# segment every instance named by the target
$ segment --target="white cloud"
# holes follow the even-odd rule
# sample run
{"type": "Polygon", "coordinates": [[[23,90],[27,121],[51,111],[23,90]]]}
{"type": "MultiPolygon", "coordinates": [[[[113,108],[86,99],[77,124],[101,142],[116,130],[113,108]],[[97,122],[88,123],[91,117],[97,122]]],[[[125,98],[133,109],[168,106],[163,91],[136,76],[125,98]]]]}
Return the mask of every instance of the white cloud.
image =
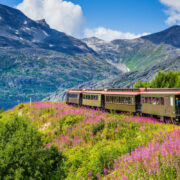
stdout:
{"type": "Polygon", "coordinates": [[[167,15],[169,16],[166,22],[168,25],[179,24],[180,24],[180,0],[160,0],[160,2],[168,7],[168,10],[166,12],[167,15]]]}
{"type": "Polygon", "coordinates": [[[48,24],[50,25],[50,27],[62,32],[64,32],[73,36],[82,38],[85,37],[90,37],[94,36],[100,38],[104,40],[109,41],[116,39],[133,39],[139,37],[143,35],[147,35],[147,33],[136,35],[138,34],[128,33],[129,32],[125,33],[119,31],[108,29],[103,27],[99,27],[94,29],[90,29],[86,28],[86,29],[83,27],[84,23],[84,19],[82,10],[81,6],[73,4],[72,2],[69,2],[65,0],[23,0],[23,2],[18,5],[17,4],[17,9],[21,10],[22,12],[30,18],[34,20],[36,20],[45,19],[48,24]]]}
{"type": "Polygon", "coordinates": [[[125,33],[118,31],[110,29],[109,29],[102,27],[97,27],[99,28],[89,29],[85,29],[84,36],[87,37],[96,37],[102,39],[106,41],[111,41],[115,39],[133,39],[146,35],[148,35],[148,33],[138,34],[131,33],[127,32],[125,33]]]}
{"type": "Polygon", "coordinates": [[[77,36],[80,31],[81,27],[83,23],[83,13],[81,7],[78,5],[73,4],[72,2],[68,2],[63,0],[23,0],[23,2],[18,5],[17,4],[17,8],[23,12],[26,15],[32,19],[35,20],[45,19],[48,24],[53,28],[71,35],[77,36]]]}

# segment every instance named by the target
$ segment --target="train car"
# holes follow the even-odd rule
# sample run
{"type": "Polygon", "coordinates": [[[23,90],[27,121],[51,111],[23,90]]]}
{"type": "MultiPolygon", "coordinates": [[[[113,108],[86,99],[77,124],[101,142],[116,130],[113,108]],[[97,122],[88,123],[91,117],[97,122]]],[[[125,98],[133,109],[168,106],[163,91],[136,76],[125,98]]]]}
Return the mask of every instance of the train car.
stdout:
{"type": "Polygon", "coordinates": [[[103,93],[105,97],[105,109],[111,110],[122,111],[129,112],[133,113],[142,111],[141,110],[140,97],[140,92],[139,90],[135,91],[132,89],[133,90],[124,91],[126,90],[106,91],[103,93]]]}
{"type": "Polygon", "coordinates": [[[120,111],[124,112],[139,113],[161,117],[162,121],[168,118],[173,119],[180,120],[180,89],[173,89],[143,88],[138,89],[116,89],[94,90],[77,90],[73,89],[68,91],[66,97],[66,104],[73,104],[100,108],[110,110],[120,111]]]}
{"type": "Polygon", "coordinates": [[[147,90],[141,93],[141,103],[142,107],[141,111],[144,115],[145,114],[153,115],[161,117],[163,120],[167,118],[178,119],[179,119],[180,115],[180,89],[147,89],[147,90]]]}
{"type": "Polygon", "coordinates": [[[82,105],[87,106],[100,108],[104,108],[104,100],[103,91],[99,90],[95,91],[96,90],[83,90],[82,93],[82,105]]]}
{"type": "Polygon", "coordinates": [[[71,104],[82,105],[82,91],[80,90],[69,90],[66,94],[66,102],[67,104],[71,104]]]}

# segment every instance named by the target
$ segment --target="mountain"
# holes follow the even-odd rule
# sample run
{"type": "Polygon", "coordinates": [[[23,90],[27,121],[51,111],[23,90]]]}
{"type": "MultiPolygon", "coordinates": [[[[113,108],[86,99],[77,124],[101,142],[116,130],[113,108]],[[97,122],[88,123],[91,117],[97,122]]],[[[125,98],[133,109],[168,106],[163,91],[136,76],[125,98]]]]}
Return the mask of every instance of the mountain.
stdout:
{"type": "MultiPolygon", "coordinates": [[[[145,81],[150,81],[155,78],[156,75],[159,70],[164,71],[162,72],[167,72],[171,70],[176,71],[180,71],[180,57],[179,57],[175,59],[170,59],[166,61],[158,63],[153,66],[140,71],[134,71],[122,74],[118,76],[111,76],[107,79],[99,81],[95,80],[90,81],[80,84],[73,88],[79,88],[84,89],[82,88],[97,89],[116,88],[132,88],[136,82],[140,80],[145,81]]],[[[66,91],[62,91],[62,89],[60,89],[53,93],[52,93],[47,97],[43,100],[54,101],[64,101],[65,99],[66,91]]]]}
{"type": "MultiPolygon", "coordinates": [[[[158,63],[153,66],[140,71],[134,71],[116,76],[115,77],[113,76],[105,80],[99,81],[93,81],[84,83],[79,86],[81,88],[97,88],[101,89],[110,88],[126,88],[133,87],[135,83],[139,80],[146,81],[150,81],[155,78],[156,75],[159,70],[160,70],[167,73],[167,72],[171,70],[174,71],[180,71],[180,57],[179,57],[175,59],[170,59],[166,61],[158,63]]],[[[51,96],[52,98],[52,95],[51,96]]]]}
{"type": "Polygon", "coordinates": [[[107,42],[98,38],[94,37],[90,38],[86,38],[81,40],[84,42],[95,51],[101,56],[101,58],[105,60],[112,65],[116,67],[121,71],[125,73],[128,72],[129,72],[129,68],[123,63],[121,63],[120,59],[119,61],[119,57],[121,52],[119,52],[118,45],[115,44],[111,42],[107,42]]]}
{"type": "Polygon", "coordinates": [[[159,69],[164,71],[173,70],[180,71],[180,26],[174,26],[161,32],[131,40],[115,40],[110,42],[106,42],[100,39],[93,37],[80,40],[53,29],[47,24],[45,20],[34,21],[30,19],[18,10],[0,4],[0,107],[9,108],[21,102],[27,102],[31,96],[33,101],[45,99],[52,100],[60,100],[64,99],[65,91],[70,88],[77,87],[83,88],[84,87],[90,88],[130,87],[134,85],[139,79],[144,80],[151,80],[156,74],[159,69]]]}
{"type": "Polygon", "coordinates": [[[166,44],[170,45],[174,47],[180,48],[180,26],[178,25],[174,25],[176,26],[173,26],[163,31],[156,33],[146,36],[142,37],[142,39],[148,40],[154,43],[155,44],[166,44]]]}
{"type": "Polygon", "coordinates": [[[9,108],[21,102],[29,101],[29,97],[31,96],[33,100],[40,100],[46,97],[51,93],[59,89],[64,90],[78,85],[87,81],[96,80],[101,80],[105,79],[110,75],[117,75],[123,73],[110,64],[102,60],[98,54],[93,49],[89,47],[82,41],[50,28],[44,19],[36,22],[27,17],[20,11],[0,4],[0,107],[9,108]]]}
{"type": "Polygon", "coordinates": [[[92,48],[99,53],[102,58],[112,62],[111,64],[113,64],[118,67],[119,66],[123,65],[127,67],[130,71],[138,70],[142,70],[152,66],[158,63],[165,61],[169,59],[175,59],[180,56],[180,26],[174,26],[164,31],[149,35],[135,39],[131,40],[116,40],[109,42],[103,42],[99,40],[94,41],[94,38],[85,39],[84,42],[86,43],[92,48]]]}
{"type": "MultiPolygon", "coordinates": [[[[117,76],[109,76],[109,78],[101,81],[94,80],[85,82],[75,87],[76,88],[94,88],[98,89],[107,88],[119,88],[132,87],[138,80],[147,81],[151,81],[156,75],[159,70],[166,72],[171,70],[176,71],[180,71],[180,47],[180,36],[178,36],[180,33],[180,26],[174,26],[161,32],[142,37],[137,39],[131,40],[115,40],[111,42],[106,42],[100,39],[94,37],[90,38],[82,39],[87,45],[95,50],[100,56],[108,61],[111,61],[114,66],[118,66],[122,67],[123,62],[125,66],[131,68],[130,72],[123,71],[124,73],[117,76]]],[[[50,101],[59,100],[64,100],[65,96],[65,91],[58,90],[45,99],[50,101]]]]}

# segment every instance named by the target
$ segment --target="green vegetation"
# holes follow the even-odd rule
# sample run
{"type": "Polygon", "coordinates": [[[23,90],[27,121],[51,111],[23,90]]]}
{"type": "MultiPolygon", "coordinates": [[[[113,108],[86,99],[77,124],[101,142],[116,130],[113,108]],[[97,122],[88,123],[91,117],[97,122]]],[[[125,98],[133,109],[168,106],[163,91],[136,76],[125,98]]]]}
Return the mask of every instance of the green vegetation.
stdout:
{"type": "Polygon", "coordinates": [[[18,116],[13,116],[13,117],[1,120],[0,123],[0,179],[47,179],[57,173],[55,171],[59,170],[58,177],[63,176],[63,173],[61,169],[62,162],[63,158],[62,154],[58,152],[58,149],[52,146],[50,149],[43,148],[44,146],[41,135],[36,128],[34,128],[28,120],[24,118],[16,117],[18,116]]]}
{"type": "MultiPolygon", "coordinates": [[[[66,179],[70,180],[89,179],[94,179],[109,178],[109,176],[114,176],[121,179],[124,175],[130,179],[141,177],[147,179],[150,177],[155,177],[140,166],[140,160],[146,159],[147,151],[152,160],[154,150],[148,148],[160,147],[166,139],[168,140],[163,146],[165,150],[157,151],[162,155],[159,163],[158,168],[163,170],[160,176],[165,177],[173,177],[170,179],[176,179],[178,176],[178,169],[175,168],[179,162],[178,154],[180,148],[173,144],[169,152],[168,147],[173,141],[169,138],[166,138],[167,133],[174,131],[179,127],[176,126],[158,123],[155,119],[150,118],[120,115],[113,113],[111,114],[91,109],[81,108],[70,106],[63,103],[53,103],[41,102],[39,103],[33,103],[31,107],[27,104],[21,104],[10,110],[1,114],[0,125],[0,179],[66,179]],[[121,166],[121,158],[127,161],[126,157],[131,156],[132,161],[128,161],[129,166],[121,166]],[[174,147],[173,156],[170,158],[172,162],[167,161],[166,154],[171,152],[174,147]],[[143,156],[133,154],[141,151],[143,156]],[[167,175],[164,174],[166,168],[168,168],[167,175]],[[132,158],[138,158],[137,162],[132,158]],[[150,145],[150,143],[155,143],[155,145],[150,145]],[[129,171],[127,167],[132,167],[129,171]],[[133,175],[131,172],[133,169],[133,175]],[[134,168],[135,166],[139,169],[134,168]],[[166,165],[168,162],[168,167],[166,165]]],[[[153,172],[154,165],[143,161],[148,168],[153,172]]],[[[177,135],[171,135],[175,142],[178,141],[179,133],[174,133],[177,135]]]]}
{"type": "Polygon", "coordinates": [[[165,73],[161,71],[159,71],[155,78],[155,79],[150,82],[143,82],[140,80],[135,84],[135,88],[146,88],[144,87],[149,88],[180,88],[180,72],[176,72],[170,71],[167,73],[165,73]]]}
{"type": "Polygon", "coordinates": [[[0,114],[4,112],[4,109],[2,107],[0,110],[0,114]]]}

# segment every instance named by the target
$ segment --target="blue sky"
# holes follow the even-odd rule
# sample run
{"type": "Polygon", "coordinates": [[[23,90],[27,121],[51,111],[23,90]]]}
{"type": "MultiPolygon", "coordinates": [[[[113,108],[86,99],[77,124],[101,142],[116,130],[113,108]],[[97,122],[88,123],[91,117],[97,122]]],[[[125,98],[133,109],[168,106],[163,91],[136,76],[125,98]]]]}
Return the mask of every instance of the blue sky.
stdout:
{"type": "MultiPolygon", "coordinates": [[[[77,16],[76,14],[72,15],[77,17],[72,20],[76,21],[79,26],[78,28],[71,24],[67,26],[62,24],[52,24],[52,27],[62,31],[66,31],[70,34],[76,36],[82,36],[82,26],[86,30],[86,34],[98,36],[99,34],[103,32],[107,29],[109,33],[115,31],[118,37],[118,32],[122,33],[120,36],[124,33],[126,34],[125,38],[129,37],[127,33],[132,33],[134,36],[139,34],[146,33],[151,33],[160,31],[169,27],[174,24],[178,24],[180,20],[180,15],[178,19],[173,18],[173,9],[176,13],[180,12],[180,5],[179,0],[71,0],[74,6],[78,4],[81,9],[77,16]],[[97,28],[105,28],[101,31],[97,32],[97,28]],[[72,31],[68,31],[68,28],[76,29],[72,31]],[[80,18],[82,22],[84,23],[80,22],[80,18]],[[80,35],[76,35],[79,33],[80,35]]],[[[23,4],[23,6],[19,8],[21,10],[27,15],[33,19],[37,19],[41,17],[35,17],[32,13],[28,12],[26,7],[28,3],[33,2],[29,0],[24,0],[28,2],[23,4]]],[[[23,0],[0,0],[0,3],[8,5],[13,7],[18,5],[23,0]]],[[[60,1],[62,2],[64,0],[51,0],[51,2],[60,1]]],[[[65,11],[72,11],[73,6],[65,11]]],[[[44,1],[42,0],[32,0],[35,1],[44,1]]],[[[71,21],[69,18],[67,22],[71,21]]],[[[36,12],[38,10],[36,6],[36,12]]],[[[50,26],[52,22],[51,23],[49,19],[50,26]]]]}
{"type": "Polygon", "coordinates": [[[76,3],[80,2],[79,3],[83,9],[84,14],[88,21],[87,21],[89,26],[92,27],[103,26],[109,28],[118,30],[126,32],[140,33],[147,32],[154,32],[160,30],[167,27],[165,23],[166,16],[164,12],[162,11],[166,8],[157,0],[73,0],[72,2],[76,3]]]}

